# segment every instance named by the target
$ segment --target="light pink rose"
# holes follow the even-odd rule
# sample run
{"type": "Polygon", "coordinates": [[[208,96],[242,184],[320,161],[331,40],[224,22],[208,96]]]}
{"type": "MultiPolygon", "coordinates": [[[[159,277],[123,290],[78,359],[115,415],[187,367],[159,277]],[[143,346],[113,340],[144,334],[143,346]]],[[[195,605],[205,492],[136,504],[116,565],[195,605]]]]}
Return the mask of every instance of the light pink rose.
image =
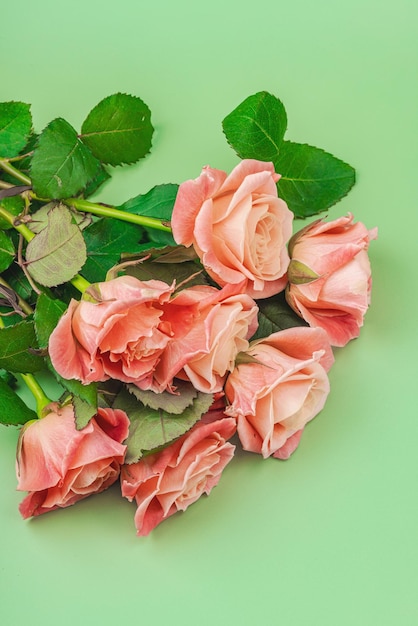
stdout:
{"type": "Polygon", "coordinates": [[[306,423],[316,416],[323,407],[329,391],[329,383],[327,373],[333,362],[333,356],[325,330],[305,327],[295,327],[275,333],[266,338],[251,343],[247,354],[254,358],[253,362],[243,362],[236,367],[226,381],[225,392],[229,404],[224,413],[236,418],[238,435],[245,450],[262,454],[264,458],[271,456],[282,459],[288,458],[297,446],[306,423]]]}
{"type": "Polygon", "coordinates": [[[19,440],[16,468],[18,483],[17,490],[30,492],[21,503],[19,509],[24,519],[39,515],[55,509],[69,506],[89,495],[103,491],[117,480],[125,457],[126,446],[122,442],[128,437],[129,419],[124,411],[99,408],[97,414],[86,427],[78,431],[75,426],[73,405],[67,405],[61,408],[55,402],[49,405],[50,412],[41,419],[31,423],[22,429],[19,440]]]}
{"type": "Polygon", "coordinates": [[[246,350],[249,344],[248,340],[256,331],[258,323],[257,319],[258,307],[251,297],[242,293],[236,293],[237,289],[228,285],[221,290],[207,286],[199,286],[183,289],[164,307],[165,315],[175,330],[175,335],[164,351],[154,377],[159,380],[162,388],[168,387],[174,377],[190,380],[196,389],[208,393],[221,391],[227,374],[233,369],[236,356],[240,352],[246,350]],[[184,321],[182,333],[176,321],[181,316],[184,321]],[[189,312],[187,325],[185,319],[185,311],[189,312]]]}
{"type": "Polygon", "coordinates": [[[94,381],[102,381],[111,378],[141,386],[144,390],[153,386],[153,373],[163,351],[173,334],[170,324],[163,319],[163,304],[168,301],[175,287],[156,280],[142,281],[130,276],[122,276],[109,281],[95,284],[93,293],[97,295],[98,302],[86,300],[72,301],[51,335],[49,342],[49,352],[52,363],[57,372],[65,378],[81,380],[85,384],[94,381]]]}
{"type": "Polygon", "coordinates": [[[377,237],[377,229],[368,230],[361,222],[353,223],[353,216],[349,214],[328,223],[318,220],[296,234],[290,242],[289,249],[292,261],[289,267],[289,285],[286,291],[286,297],[289,304],[295,311],[313,327],[322,327],[327,333],[333,346],[343,346],[350,340],[358,336],[370,303],[371,285],[371,270],[367,251],[370,241],[377,237]]]}
{"type": "Polygon", "coordinates": [[[209,275],[220,285],[241,283],[245,279],[247,293],[256,298],[269,297],[284,289],[286,284],[285,275],[289,260],[286,245],[291,236],[293,215],[283,200],[278,198],[276,183],[280,177],[274,170],[273,164],[254,160],[243,160],[228,176],[225,171],[204,167],[198,179],[185,181],[180,185],[173,211],[171,224],[174,238],[177,243],[188,247],[192,245],[209,275]]]}
{"type": "Polygon", "coordinates": [[[131,501],[135,499],[137,506],[135,521],[138,536],[145,536],[161,522],[178,511],[184,511],[204,493],[208,495],[218,483],[223,470],[233,456],[235,447],[227,441],[234,433],[236,429],[235,419],[225,418],[213,421],[209,416],[209,421],[201,420],[188,432],[179,439],[161,451],[147,456],[134,464],[123,466],[121,472],[122,495],[131,501]]]}

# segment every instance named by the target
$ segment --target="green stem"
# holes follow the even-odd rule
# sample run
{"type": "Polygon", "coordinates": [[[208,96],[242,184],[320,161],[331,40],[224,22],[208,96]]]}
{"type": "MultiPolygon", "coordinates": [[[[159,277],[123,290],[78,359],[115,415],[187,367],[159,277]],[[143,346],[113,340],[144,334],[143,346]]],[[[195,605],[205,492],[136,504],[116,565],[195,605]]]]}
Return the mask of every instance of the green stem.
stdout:
{"type": "Polygon", "coordinates": [[[70,282],[76,288],[82,293],[91,286],[91,285],[92,284],[79,274],[78,274],[72,278],[70,282]]]}
{"type": "Polygon", "coordinates": [[[36,235],[24,224],[15,223],[19,220],[12,214],[2,207],[0,205],[0,217],[2,217],[17,231],[25,238],[25,240],[29,242],[36,235]]]}
{"type": "Polygon", "coordinates": [[[44,410],[47,405],[51,403],[51,401],[45,394],[43,390],[38,383],[32,374],[21,374],[21,377],[34,397],[36,401],[36,411],[40,419],[46,415],[44,410]]]}
{"type": "MultiPolygon", "coordinates": [[[[99,216],[108,217],[151,228],[167,232],[171,232],[171,227],[167,221],[151,217],[138,215],[100,204],[90,202],[86,200],[77,198],[70,198],[62,201],[68,205],[73,207],[78,210],[94,214],[99,216]]],[[[32,185],[32,180],[25,175],[12,165],[8,159],[0,159],[0,168],[20,181],[27,185],[32,185]]],[[[35,194],[31,193],[34,199],[38,199],[35,194]]]]}
{"type": "Polygon", "coordinates": [[[10,163],[8,159],[0,159],[0,168],[18,180],[22,182],[27,185],[31,185],[32,183],[30,179],[16,168],[12,165],[10,163]]]}
{"type": "Polygon", "coordinates": [[[65,203],[81,211],[90,213],[104,217],[108,217],[135,224],[160,230],[167,232],[171,232],[171,227],[167,221],[156,218],[133,214],[116,208],[90,202],[82,199],[72,198],[65,200],[65,203]]]}

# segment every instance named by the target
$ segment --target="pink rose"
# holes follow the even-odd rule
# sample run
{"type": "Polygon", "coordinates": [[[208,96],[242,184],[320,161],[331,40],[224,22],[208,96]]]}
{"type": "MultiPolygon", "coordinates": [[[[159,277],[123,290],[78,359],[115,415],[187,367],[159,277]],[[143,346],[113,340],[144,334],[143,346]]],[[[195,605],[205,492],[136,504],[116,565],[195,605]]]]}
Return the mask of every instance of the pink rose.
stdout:
{"type": "Polygon", "coordinates": [[[328,223],[318,220],[296,234],[289,244],[291,260],[288,273],[289,285],[286,291],[286,297],[289,304],[295,311],[312,326],[323,328],[328,334],[331,344],[335,346],[343,346],[350,340],[358,336],[367,310],[370,303],[371,283],[371,270],[367,251],[370,240],[377,238],[377,229],[368,230],[361,222],[353,223],[353,216],[349,214],[328,223]]]}
{"type": "Polygon", "coordinates": [[[159,380],[162,388],[169,386],[174,376],[191,381],[196,389],[208,393],[221,391],[227,374],[233,369],[236,356],[240,352],[246,350],[249,344],[248,340],[256,331],[258,323],[257,319],[258,307],[251,297],[242,293],[235,293],[237,289],[229,285],[220,290],[207,286],[199,286],[183,289],[164,307],[166,318],[171,320],[171,325],[175,330],[175,335],[164,351],[154,377],[159,380]],[[188,324],[183,323],[183,332],[181,332],[175,320],[181,316],[184,320],[186,310],[189,311],[188,324]]]}
{"type": "Polygon", "coordinates": [[[124,411],[99,408],[97,414],[86,427],[78,431],[75,426],[73,405],[67,405],[61,408],[55,403],[51,403],[49,407],[51,411],[43,418],[31,423],[22,429],[19,440],[16,469],[18,480],[17,490],[30,492],[21,503],[19,509],[24,519],[39,515],[55,509],[69,506],[91,494],[103,491],[117,480],[120,472],[120,467],[124,461],[126,447],[122,442],[128,437],[129,419],[124,411]]]}
{"type": "Polygon", "coordinates": [[[327,372],[334,360],[326,333],[321,329],[314,329],[306,327],[295,327],[275,333],[266,338],[251,343],[247,354],[253,357],[254,361],[239,364],[228,378],[225,387],[225,393],[229,404],[224,413],[236,418],[238,434],[244,449],[261,454],[266,458],[272,455],[277,458],[287,458],[297,446],[303,429],[307,422],[316,416],[323,407],[329,391],[327,372]]]}
{"type": "Polygon", "coordinates": [[[179,439],[161,451],[147,456],[134,464],[123,466],[121,472],[122,495],[131,501],[135,499],[137,506],[135,521],[138,536],[145,536],[161,522],[180,510],[184,511],[204,493],[209,494],[219,481],[222,471],[233,456],[235,447],[227,441],[234,433],[236,429],[235,419],[225,418],[214,421],[209,417],[209,421],[201,420],[188,432],[179,439]]]}
{"type": "Polygon", "coordinates": [[[167,302],[174,290],[174,285],[170,286],[163,282],[154,280],[141,281],[129,275],[93,285],[93,292],[98,301],[83,300],[79,302],[72,300],[68,308],[50,337],[49,344],[49,353],[53,366],[60,375],[68,379],[77,379],[85,383],[113,378],[124,382],[136,384],[144,389],[151,388],[153,381],[153,373],[163,351],[172,336],[173,331],[169,323],[163,319],[163,303],[167,302]]]}
{"type": "Polygon", "coordinates": [[[280,177],[274,170],[273,164],[254,160],[244,160],[228,175],[224,171],[205,167],[197,179],[187,181],[180,185],[173,211],[171,224],[175,241],[188,247],[192,245],[209,275],[220,285],[247,282],[247,293],[256,298],[262,298],[274,295],[285,288],[286,280],[285,275],[289,261],[286,245],[291,236],[293,215],[284,201],[278,198],[276,183],[280,177]]]}

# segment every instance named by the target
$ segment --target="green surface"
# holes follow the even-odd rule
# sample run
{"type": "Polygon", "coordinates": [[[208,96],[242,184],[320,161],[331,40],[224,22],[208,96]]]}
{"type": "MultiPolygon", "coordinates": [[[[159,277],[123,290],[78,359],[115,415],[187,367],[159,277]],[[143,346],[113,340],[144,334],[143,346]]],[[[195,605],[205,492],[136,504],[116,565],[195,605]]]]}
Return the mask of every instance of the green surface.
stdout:
{"type": "Polygon", "coordinates": [[[17,433],[12,427],[0,429],[0,467],[2,479],[0,502],[0,622],[6,626],[118,624],[240,625],[277,624],[288,626],[415,626],[418,622],[417,577],[417,426],[416,235],[418,226],[417,127],[418,10],[413,0],[390,3],[354,0],[350,3],[266,0],[262,3],[216,0],[212,3],[154,2],[152,6],[128,0],[106,5],[78,0],[58,5],[50,0],[6,4],[1,10],[1,99],[31,103],[37,133],[53,118],[63,117],[77,129],[99,100],[117,91],[137,95],[149,105],[156,133],[151,154],[139,164],[121,171],[102,190],[99,199],[119,204],[159,183],[178,183],[198,175],[205,164],[229,171],[238,161],[222,135],[221,120],[248,95],[265,89],[283,100],[289,117],[288,135],[293,141],[310,143],[337,155],[356,168],[359,180],[351,193],[328,212],[331,219],[349,211],[370,227],[379,226],[379,239],[370,246],[374,280],[373,301],[360,337],[338,352],[331,376],[331,392],[324,411],[309,425],[295,454],[287,463],[241,453],[227,468],[218,487],[183,514],[172,517],[146,538],[136,538],[133,519],[135,506],[120,498],[117,487],[62,511],[24,522],[19,516],[14,463],[17,433]]]}

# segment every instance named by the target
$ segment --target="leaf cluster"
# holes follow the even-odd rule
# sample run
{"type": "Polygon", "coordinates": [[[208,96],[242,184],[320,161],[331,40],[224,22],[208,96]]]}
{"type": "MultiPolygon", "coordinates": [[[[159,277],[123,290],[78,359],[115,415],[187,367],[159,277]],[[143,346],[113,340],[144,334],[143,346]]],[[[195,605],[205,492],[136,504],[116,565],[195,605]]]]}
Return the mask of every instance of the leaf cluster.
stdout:
{"type": "Polygon", "coordinates": [[[118,395],[113,406],[123,410],[130,416],[130,429],[127,444],[126,463],[136,463],[141,457],[165,446],[185,433],[208,411],[213,401],[213,394],[206,394],[195,390],[191,384],[185,383],[178,391],[178,395],[174,395],[168,392],[157,394],[153,392],[142,392],[132,385],[128,385],[128,389],[123,389],[118,395]]]}
{"type": "MultiPolygon", "coordinates": [[[[60,117],[53,120],[39,133],[34,132],[30,105],[22,102],[0,102],[0,369],[8,375],[0,378],[1,403],[0,421],[4,423],[22,424],[37,416],[20,399],[11,383],[14,374],[34,374],[47,369],[51,370],[67,395],[71,393],[76,404],[77,423],[81,428],[97,411],[97,386],[64,380],[53,370],[47,354],[48,338],[72,297],[78,297],[72,282],[82,269],[84,279],[92,282],[104,280],[108,271],[121,261],[122,254],[137,253],[140,245],[152,240],[146,229],[137,224],[97,217],[76,210],[77,199],[88,199],[111,175],[108,167],[134,163],[149,154],[154,130],[149,107],[139,97],[118,93],[101,100],[88,114],[79,132],[66,120],[60,117]]],[[[164,217],[170,218],[169,204],[174,196],[171,186],[165,204],[161,192],[156,202],[163,205],[164,217]]],[[[152,189],[143,202],[144,209],[152,214],[153,194],[152,189]]],[[[173,242],[163,232],[161,246],[173,242]]],[[[130,204],[141,204],[141,195],[130,204]]]]}
{"type": "Polygon", "coordinates": [[[247,98],[222,120],[223,129],[228,142],[241,159],[256,159],[272,163],[281,177],[277,185],[279,194],[286,202],[297,218],[305,218],[326,210],[346,195],[355,183],[355,170],[348,164],[321,149],[305,144],[297,143],[284,139],[287,128],[287,115],[284,105],[278,98],[264,90],[247,98]]]}

